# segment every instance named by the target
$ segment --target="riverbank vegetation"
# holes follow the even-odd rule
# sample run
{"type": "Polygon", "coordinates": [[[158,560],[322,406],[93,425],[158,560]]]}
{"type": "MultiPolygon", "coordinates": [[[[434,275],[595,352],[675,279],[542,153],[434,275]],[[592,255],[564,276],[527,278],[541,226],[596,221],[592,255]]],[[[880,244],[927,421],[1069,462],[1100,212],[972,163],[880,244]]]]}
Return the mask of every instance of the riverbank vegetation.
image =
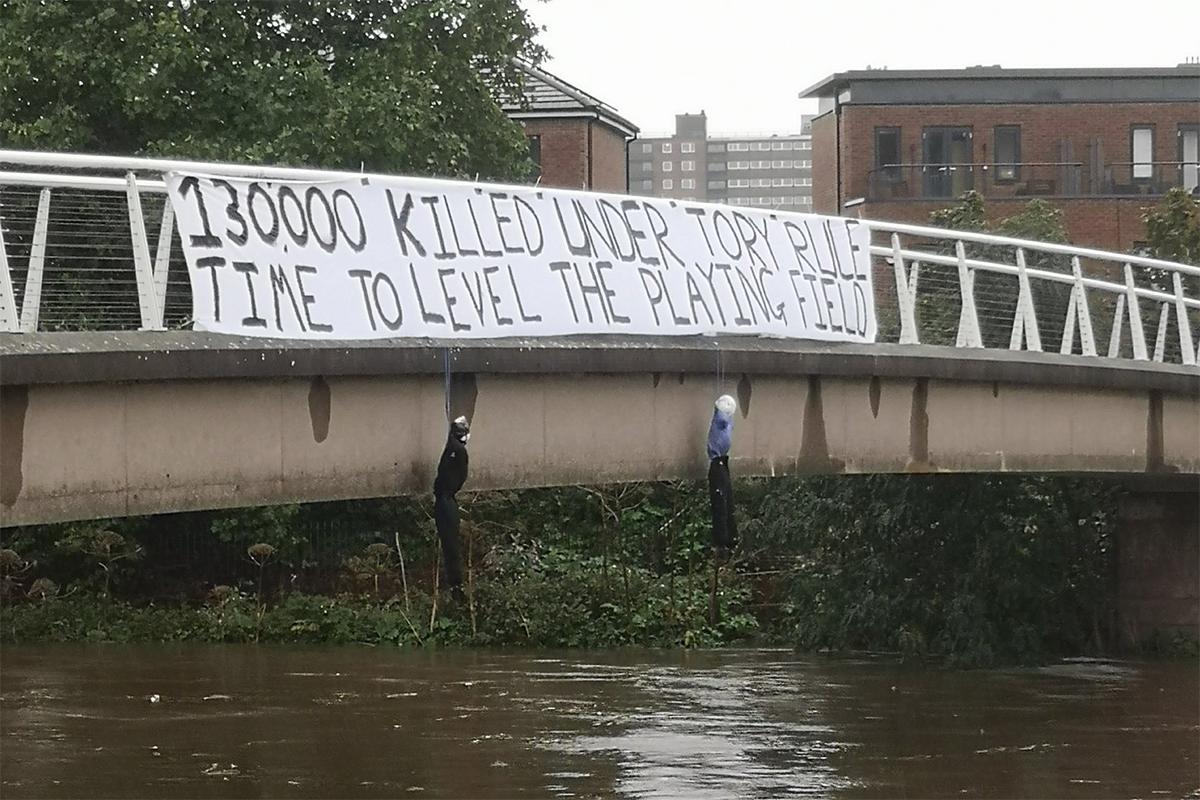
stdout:
{"type": "Polygon", "coordinates": [[[749,642],[792,645],[807,650],[875,650],[960,666],[1038,661],[1058,654],[1103,653],[1111,641],[1114,491],[1101,482],[978,476],[841,476],[742,481],[738,484],[740,543],[721,568],[713,593],[714,558],[708,545],[707,498],[698,484],[665,483],[464,494],[463,537],[468,581],[458,597],[439,587],[439,557],[428,501],[406,498],[174,515],[8,530],[4,535],[1,641],[211,641],[551,647],[712,646],[749,642]]]}

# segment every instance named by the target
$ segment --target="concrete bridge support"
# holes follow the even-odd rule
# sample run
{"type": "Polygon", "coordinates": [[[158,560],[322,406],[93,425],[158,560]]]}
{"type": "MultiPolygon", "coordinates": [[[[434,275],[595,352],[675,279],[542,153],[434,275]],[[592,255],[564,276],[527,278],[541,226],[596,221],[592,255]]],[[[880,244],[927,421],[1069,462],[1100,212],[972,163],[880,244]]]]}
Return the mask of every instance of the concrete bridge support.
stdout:
{"type": "Polygon", "coordinates": [[[1145,486],[1194,489],[1200,470],[1200,376],[1195,367],[1036,353],[891,345],[843,345],[758,339],[717,342],[708,339],[519,341],[450,349],[428,342],[321,343],[248,340],[184,332],[169,334],[28,334],[0,340],[0,526],[143,514],[428,492],[446,431],[445,362],[451,363],[450,415],[472,419],[470,490],[704,477],[704,436],[717,390],[734,391],[739,401],[733,468],[739,476],[827,473],[1044,473],[1139,476],[1145,486]]]}
{"type": "Polygon", "coordinates": [[[1119,509],[1117,553],[1117,609],[1118,633],[1124,646],[1137,646],[1158,632],[1168,636],[1177,633],[1200,639],[1200,491],[1192,491],[1131,493],[1122,498],[1119,509]]]}

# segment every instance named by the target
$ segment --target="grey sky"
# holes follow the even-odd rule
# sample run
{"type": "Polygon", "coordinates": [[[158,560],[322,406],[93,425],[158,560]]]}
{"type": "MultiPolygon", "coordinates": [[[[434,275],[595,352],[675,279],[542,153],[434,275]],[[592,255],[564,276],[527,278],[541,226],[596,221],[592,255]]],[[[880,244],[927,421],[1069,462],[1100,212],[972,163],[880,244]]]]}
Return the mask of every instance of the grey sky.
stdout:
{"type": "Polygon", "coordinates": [[[710,132],[784,132],[798,129],[799,114],[815,112],[815,105],[796,99],[799,90],[834,72],[871,67],[908,68],[956,68],[979,64],[1025,67],[1171,66],[1200,55],[1200,3],[1195,0],[1136,0],[1132,3],[1041,0],[977,0],[952,3],[861,0],[806,2],[795,0],[522,0],[544,32],[540,41],[552,54],[547,69],[612,105],[647,134],[672,130],[674,113],[707,111],[710,132]]]}

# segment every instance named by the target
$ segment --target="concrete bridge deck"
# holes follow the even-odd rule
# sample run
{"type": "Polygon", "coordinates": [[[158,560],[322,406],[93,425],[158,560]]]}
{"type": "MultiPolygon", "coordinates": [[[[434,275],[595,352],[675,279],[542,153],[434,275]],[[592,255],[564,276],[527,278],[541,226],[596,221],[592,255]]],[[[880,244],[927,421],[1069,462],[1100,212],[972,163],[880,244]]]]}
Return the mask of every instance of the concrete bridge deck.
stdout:
{"type": "Polygon", "coordinates": [[[733,392],[740,400],[732,465],[736,475],[874,472],[1048,472],[1137,476],[1150,488],[1196,487],[1200,473],[1200,372],[1193,366],[1041,353],[896,345],[846,345],[761,339],[583,337],[497,341],[466,347],[440,341],[299,342],[181,333],[0,334],[0,525],[429,491],[445,433],[445,359],[452,366],[451,411],[473,419],[471,489],[481,489],[702,477],[705,469],[704,436],[717,390],[733,392]]]}

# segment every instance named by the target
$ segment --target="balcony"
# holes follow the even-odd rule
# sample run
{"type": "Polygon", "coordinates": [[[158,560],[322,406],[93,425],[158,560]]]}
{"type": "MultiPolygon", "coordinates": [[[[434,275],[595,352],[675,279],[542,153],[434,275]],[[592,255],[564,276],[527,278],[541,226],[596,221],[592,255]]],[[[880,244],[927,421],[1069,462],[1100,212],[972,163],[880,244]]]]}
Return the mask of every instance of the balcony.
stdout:
{"type": "Polygon", "coordinates": [[[1200,192],[1200,162],[1110,162],[1095,169],[1081,162],[1026,162],[1010,164],[961,163],[957,164],[896,164],[868,172],[866,198],[869,202],[951,200],[972,189],[989,199],[1049,197],[1063,198],[1159,196],[1174,187],[1184,186],[1194,193],[1200,192]]]}

